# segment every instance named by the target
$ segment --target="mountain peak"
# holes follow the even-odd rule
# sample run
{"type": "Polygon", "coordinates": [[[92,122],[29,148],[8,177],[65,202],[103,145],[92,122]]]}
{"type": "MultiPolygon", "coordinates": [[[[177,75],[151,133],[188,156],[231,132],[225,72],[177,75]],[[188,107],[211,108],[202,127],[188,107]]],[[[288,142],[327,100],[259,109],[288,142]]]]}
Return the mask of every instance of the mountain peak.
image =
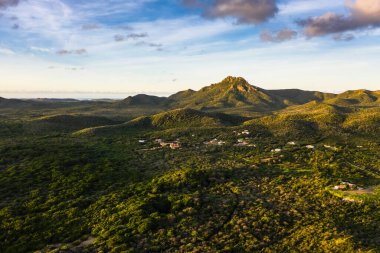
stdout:
{"type": "Polygon", "coordinates": [[[242,77],[236,77],[232,76],[228,76],[221,82],[237,83],[235,82],[244,83],[249,83],[242,77]]]}
{"type": "Polygon", "coordinates": [[[228,76],[220,83],[223,84],[227,86],[229,90],[241,92],[246,92],[251,93],[249,92],[254,92],[258,91],[258,88],[250,84],[242,77],[238,77],[228,76]]]}

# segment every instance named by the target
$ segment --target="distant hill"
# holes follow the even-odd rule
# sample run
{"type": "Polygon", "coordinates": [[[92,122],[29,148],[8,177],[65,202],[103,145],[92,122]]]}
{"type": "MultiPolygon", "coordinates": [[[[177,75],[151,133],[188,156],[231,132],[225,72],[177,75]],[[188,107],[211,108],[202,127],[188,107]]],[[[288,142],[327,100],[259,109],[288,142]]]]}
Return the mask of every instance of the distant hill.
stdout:
{"type": "Polygon", "coordinates": [[[164,97],[160,97],[147,95],[143,94],[141,94],[134,96],[130,96],[123,100],[118,103],[118,105],[137,106],[163,106],[167,104],[168,102],[168,98],[164,97]]]}
{"type": "Polygon", "coordinates": [[[13,108],[27,106],[36,105],[34,104],[38,103],[31,100],[12,99],[7,99],[2,97],[0,97],[0,108],[13,108]]]}

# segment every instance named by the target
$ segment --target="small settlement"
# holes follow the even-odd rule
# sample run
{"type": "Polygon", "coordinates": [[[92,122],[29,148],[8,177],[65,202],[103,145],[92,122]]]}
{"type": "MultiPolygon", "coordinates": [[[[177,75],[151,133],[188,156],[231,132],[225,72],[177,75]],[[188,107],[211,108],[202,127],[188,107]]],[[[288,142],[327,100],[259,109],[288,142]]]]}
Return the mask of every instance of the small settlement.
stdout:
{"type": "MultiPolygon", "coordinates": [[[[241,130],[239,131],[235,130],[232,134],[236,136],[235,143],[230,140],[226,141],[221,139],[215,138],[198,143],[189,145],[197,149],[200,148],[199,144],[202,144],[206,146],[223,146],[246,147],[257,148],[258,146],[252,141],[254,140],[251,136],[251,132],[248,130],[241,130]]],[[[281,146],[273,147],[269,150],[272,156],[262,159],[262,162],[280,162],[286,153],[292,150],[292,147],[297,148],[297,149],[302,146],[306,149],[311,151],[316,149],[317,146],[310,144],[302,144],[297,142],[293,140],[287,142],[281,146]]],[[[142,149],[143,150],[155,150],[167,148],[174,150],[182,148],[182,144],[179,139],[172,141],[168,141],[158,138],[153,141],[159,146],[151,146],[153,140],[151,141],[144,139],[139,139],[138,142],[143,145],[150,144],[150,148],[142,149]]],[[[353,186],[349,183],[343,182],[342,184],[335,187],[334,189],[343,189],[347,188],[351,189],[353,186]]],[[[332,150],[336,151],[340,148],[326,144],[321,147],[332,150]]],[[[196,135],[192,133],[191,137],[196,137],[196,135]]]]}
{"type": "MultiPolygon", "coordinates": [[[[159,145],[158,147],[154,147],[150,149],[142,149],[145,150],[155,150],[161,148],[166,148],[168,147],[173,150],[182,148],[181,147],[181,142],[180,144],[179,140],[173,141],[165,141],[161,139],[157,139],[156,138],[155,143],[158,143],[159,145]]],[[[138,142],[141,144],[145,144],[148,142],[145,140],[139,140],[138,142]]]]}

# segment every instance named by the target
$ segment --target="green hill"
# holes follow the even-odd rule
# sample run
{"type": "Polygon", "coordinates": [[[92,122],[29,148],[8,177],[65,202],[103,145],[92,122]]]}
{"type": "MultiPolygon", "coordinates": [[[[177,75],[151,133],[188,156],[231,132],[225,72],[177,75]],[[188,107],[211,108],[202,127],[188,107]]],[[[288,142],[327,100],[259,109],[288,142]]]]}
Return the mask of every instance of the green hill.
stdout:
{"type": "Polygon", "coordinates": [[[141,94],[134,96],[130,96],[123,100],[118,103],[119,106],[163,106],[167,104],[168,100],[166,97],[160,97],[147,95],[143,94],[141,94]]]}
{"type": "Polygon", "coordinates": [[[161,113],[151,116],[143,116],[122,124],[84,129],[75,133],[76,135],[99,134],[113,134],[134,131],[160,129],[185,128],[220,127],[239,125],[247,118],[217,113],[208,113],[192,109],[176,109],[171,111],[161,113]]]}
{"type": "Polygon", "coordinates": [[[347,91],[338,95],[334,98],[326,101],[326,103],[335,104],[345,106],[367,106],[380,105],[380,92],[378,91],[359,90],[355,90],[353,91],[347,91]]]}
{"type": "Polygon", "coordinates": [[[346,119],[343,124],[343,128],[353,133],[364,134],[369,134],[373,135],[380,134],[380,107],[376,107],[378,108],[371,108],[358,110],[352,113],[348,114],[346,119]]]}
{"type": "Polygon", "coordinates": [[[245,122],[245,125],[261,125],[269,130],[276,136],[298,137],[324,135],[324,136],[345,134],[373,135],[379,133],[380,117],[380,107],[358,108],[338,105],[332,104],[330,99],[326,102],[319,102],[315,101],[302,105],[291,106],[283,110],[277,112],[272,115],[261,117],[245,122]]]}

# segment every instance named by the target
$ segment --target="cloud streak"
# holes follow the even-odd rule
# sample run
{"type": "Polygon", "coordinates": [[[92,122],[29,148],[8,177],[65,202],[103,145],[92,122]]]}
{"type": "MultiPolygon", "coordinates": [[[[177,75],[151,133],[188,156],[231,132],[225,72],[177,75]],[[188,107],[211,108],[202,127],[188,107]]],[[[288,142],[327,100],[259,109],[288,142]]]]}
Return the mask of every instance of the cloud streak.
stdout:
{"type": "Polygon", "coordinates": [[[333,12],[328,12],[320,16],[312,17],[306,19],[296,21],[300,26],[304,27],[304,34],[308,37],[314,37],[327,35],[332,34],[336,34],[343,33],[356,30],[376,27],[380,27],[380,0],[356,0],[355,2],[351,1],[346,1],[346,6],[348,10],[348,15],[344,15],[333,12]]]}
{"type": "Polygon", "coordinates": [[[278,43],[288,41],[293,39],[296,38],[297,34],[299,34],[295,31],[290,29],[284,29],[274,33],[267,31],[265,31],[260,34],[260,37],[261,41],[265,42],[269,42],[278,43]]]}
{"type": "Polygon", "coordinates": [[[211,2],[205,3],[198,0],[183,0],[183,5],[202,9],[203,15],[207,18],[215,19],[216,18],[235,18],[238,24],[257,24],[262,23],[266,21],[275,16],[279,9],[278,8],[275,0],[215,0],[211,2]]]}
{"type": "Polygon", "coordinates": [[[150,36],[146,33],[133,33],[126,35],[118,34],[114,35],[114,39],[116,42],[120,42],[125,41],[130,39],[133,40],[137,40],[145,38],[150,36]]]}
{"type": "Polygon", "coordinates": [[[87,50],[83,48],[82,49],[70,50],[63,49],[56,52],[57,55],[65,56],[66,55],[82,55],[87,54],[87,50]]]}

